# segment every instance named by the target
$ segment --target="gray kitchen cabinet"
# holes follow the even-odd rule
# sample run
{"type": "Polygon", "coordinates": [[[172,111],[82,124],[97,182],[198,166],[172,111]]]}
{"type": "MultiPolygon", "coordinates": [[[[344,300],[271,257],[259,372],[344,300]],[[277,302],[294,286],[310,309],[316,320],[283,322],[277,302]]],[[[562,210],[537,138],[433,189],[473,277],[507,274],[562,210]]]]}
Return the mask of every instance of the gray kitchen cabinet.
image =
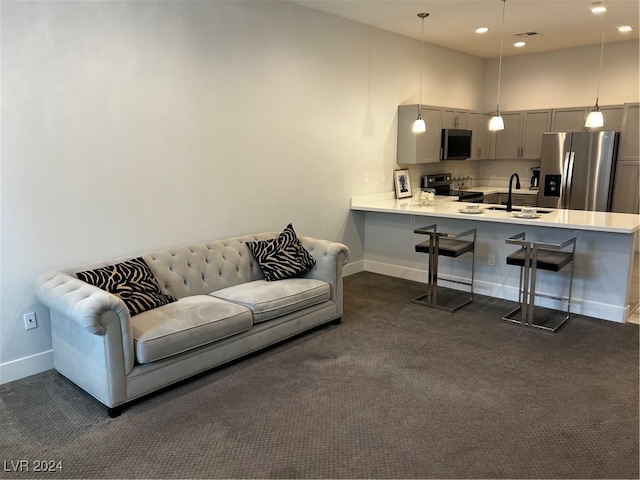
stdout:
{"type": "Polygon", "coordinates": [[[468,126],[468,111],[443,107],[442,112],[442,128],[447,128],[466,129],[468,126]]]}
{"type": "Polygon", "coordinates": [[[624,104],[624,116],[620,139],[618,160],[617,162],[612,204],[612,212],[640,214],[640,203],[639,199],[640,185],[640,150],[639,146],[640,126],[640,104],[636,103],[624,104]]]}
{"type": "MultiPolygon", "coordinates": [[[[592,128],[586,130],[593,131],[620,131],[623,129],[624,117],[624,111],[625,113],[624,105],[614,105],[610,106],[598,107],[603,114],[604,127],[592,128]]],[[[588,112],[592,110],[592,108],[588,108],[588,112]]]]}
{"type": "Polygon", "coordinates": [[[500,203],[498,197],[499,193],[492,193],[490,194],[485,194],[483,198],[484,203],[491,204],[496,204],[500,203]]]}
{"type": "MultiPolygon", "coordinates": [[[[512,193],[512,199],[513,205],[522,206],[533,206],[537,205],[537,191],[536,194],[532,194],[512,193]]],[[[508,194],[501,194],[504,195],[504,198],[505,203],[508,197],[508,194]]]]}
{"type": "Polygon", "coordinates": [[[504,120],[505,126],[504,130],[496,132],[495,149],[495,159],[521,159],[538,160],[541,158],[542,140],[542,133],[549,131],[551,116],[551,110],[527,110],[529,111],[511,112],[502,112],[502,116],[504,120]]]}
{"type": "MultiPolygon", "coordinates": [[[[519,193],[517,190],[512,193],[512,204],[515,206],[535,206],[537,203],[537,192],[528,193],[519,193]]],[[[505,204],[508,198],[508,193],[502,192],[497,193],[484,194],[484,203],[493,204],[505,204]]]]}
{"type": "Polygon", "coordinates": [[[472,131],[471,159],[483,159],[490,158],[490,134],[488,126],[492,114],[472,111],[469,111],[467,115],[467,128],[472,131]]]}
{"type": "MultiPolygon", "coordinates": [[[[551,131],[561,132],[568,131],[586,131],[585,122],[589,113],[594,107],[584,106],[586,107],[580,107],[557,109],[552,110],[552,120],[551,131]]],[[[589,129],[589,131],[612,130],[619,131],[623,128],[624,105],[609,105],[598,107],[603,114],[604,127],[589,129]]]]}
{"type": "Polygon", "coordinates": [[[639,180],[640,174],[640,161],[618,161],[616,168],[615,186],[614,187],[612,203],[612,211],[618,213],[629,213],[636,214],[640,213],[640,207],[639,194],[640,184],[639,180]]]}
{"type": "Polygon", "coordinates": [[[523,119],[523,112],[502,112],[501,115],[504,121],[504,129],[495,133],[496,138],[495,145],[495,159],[514,159],[519,158],[521,143],[521,139],[523,119]]]}
{"type": "Polygon", "coordinates": [[[635,161],[640,160],[639,136],[640,136],[640,103],[630,103],[624,105],[624,115],[623,126],[620,130],[621,132],[619,148],[619,160],[624,161],[635,161]]]}
{"type": "Polygon", "coordinates": [[[574,131],[584,131],[585,122],[588,112],[588,107],[576,107],[572,108],[552,109],[551,131],[557,132],[574,131]]]}
{"type": "Polygon", "coordinates": [[[397,153],[397,164],[411,164],[440,162],[440,150],[442,119],[442,108],[422,105],[420,109],[422,117],[425,121],[426,125],[426,132],[417,134],[412,132],[412,127],[417,117],[418,109],[418,105],[400,105],[398,110],[397,153]]]}

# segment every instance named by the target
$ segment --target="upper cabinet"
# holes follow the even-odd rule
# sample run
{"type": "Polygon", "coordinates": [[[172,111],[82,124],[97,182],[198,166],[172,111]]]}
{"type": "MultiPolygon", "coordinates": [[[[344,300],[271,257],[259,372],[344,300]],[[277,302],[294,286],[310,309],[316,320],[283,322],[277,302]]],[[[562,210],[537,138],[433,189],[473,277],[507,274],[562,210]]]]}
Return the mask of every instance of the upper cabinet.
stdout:
{"type": "MultiPolygon", "coordinates": [[[[559,132],[568,131],[586,131],[585,125],[586,119],[592,107],[575,107],[573,108],[553,109],[552,114],[551,131],[559,132]]],[[[599,110],[603,113],[604,123],[604,127],[599,128],[589,129],[590,131],[609,130],[620,131],[623,125],[624,105],[601,106],[599,110]]]]}
{"type": "Polygon", "coordinates": [[[421,115],[426,124],[426,132],[417,134],[412,131],[413,124],[417,117],[419,105],[400,105],[398,110],[397,153],[397,164],[408,164],[440,162],[440,149],[442,122],[442,107],[420,106],[421,115]]]}
{"type": "Polygon", "coordinates": [[[488,113],[469,111],[467,115],[467,128],[472,131],[472,140],[471,159],[485,159],[490,158],[490,139],[488,127],[489,122],[492,115],[488,113]]]}
{"type": "MultiPolygon", "coordinates": [[[[612,203],[612,211],[617,212],[639,214],[640,210],[640,202],[638,194],[640,187],[640,149],[639,145],[640,127],[640,104],[636,103],[624,104],[623,126],[620,130],[619,154],[616,169],[614,192],[612,203]]],[[[605,117],[605,127],[607,122],[605,117]]]]}
{"type": "Polygon", "coordinates": [[[445,107],[442,110],[442,128],[446,128],[467,129],[468,125],[468,114],[467,110],[452,109],[445,107]]]}
{"type": "Polygon", "coordinates": [[[495,149],[495,159],[515,159],[538,160],[541,158],[542,141],[542,133],[549,131],[551,119],[551,110],[527,110],[529,111],[509,112],[501,112],[505,126],[504,130],[496,132],[495,149]]]}
{"type": "Polygon", "coordinates": [[[582,131],[583,132],[588,112],[588,107],[578,107],[572,108],[553,109],[552,114],[551,131],[557,132],[582,131]]]}
{"type": "MultiPolygon", "coordinates": [[[[505,126],[504,130],[493,133],[488,131],[488,124],[492,114],[475,111],[445,107],[421,105],[420,110],[428,130],[420,134],[413,133],[412,128],[418,113],[419,105],[400,105],[398,109],[397,164],[410,164],[439,162],[441,155],[441,130],[445,128],[472,130],[471,159],[537,160],[541,159],[543,133],[551,131],[584,131],[586,118],[592,107],[584,107],[514,111],[501,112],[505,126]]],[[[604,119],[604,127],[590,130],[612,130],[621,132],[619,160],[639,161],[639,125],[640,103],[633,104],[600,106],[604,119]]]]}
{"type": "MultiPolygon", "coordinates": [[[[624,104],[624,116],[623,127],[621,130],[621,135],[619,149],[619,160],[628,161],[636,161],[640,160],[640,149],[639,145],[640,127],[640,103],[624,104]]],[[[605,126],[607,124],[605,118],[605,126]]]]}

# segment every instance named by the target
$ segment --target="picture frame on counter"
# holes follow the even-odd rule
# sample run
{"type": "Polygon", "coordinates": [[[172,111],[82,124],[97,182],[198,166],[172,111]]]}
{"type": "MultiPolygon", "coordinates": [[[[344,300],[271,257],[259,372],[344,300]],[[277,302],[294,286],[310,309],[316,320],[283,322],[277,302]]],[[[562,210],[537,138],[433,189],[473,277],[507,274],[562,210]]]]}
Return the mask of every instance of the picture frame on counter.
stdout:
{"type": "Polygon", "coordinates": [[[412,196],[412,191],[410,181],[409,170],[404,170],[398,170],[394,171],[394,180],[396,195],[398,199],[412,196]]]}

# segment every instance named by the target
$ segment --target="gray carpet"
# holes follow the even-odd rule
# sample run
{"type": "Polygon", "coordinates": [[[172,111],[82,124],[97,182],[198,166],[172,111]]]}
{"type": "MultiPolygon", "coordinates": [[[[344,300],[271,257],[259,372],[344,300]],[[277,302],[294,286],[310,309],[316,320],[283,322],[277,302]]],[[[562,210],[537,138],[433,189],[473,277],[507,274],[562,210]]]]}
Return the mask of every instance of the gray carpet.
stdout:
{"type": "Polygon", "coordinates": [[[363,272],[345,279],[345,310],[342,325],[325,327],[129,407],[119,418],[109,419],[103,406],[53,371],[0,386],[2,478],[639,478],[639,400],[638,327],[575,316],[555,335],[528,330],[499,320],[514,304],[484,297],[452,315],[412,304],[410,300],[422,292],[422,284],[363,272]],[[36,461],[59,461],[64,470],[49,474],[32,472],[36,461]],[[30,472],[12,472],[12,462],[26,459],[30,472]]]}

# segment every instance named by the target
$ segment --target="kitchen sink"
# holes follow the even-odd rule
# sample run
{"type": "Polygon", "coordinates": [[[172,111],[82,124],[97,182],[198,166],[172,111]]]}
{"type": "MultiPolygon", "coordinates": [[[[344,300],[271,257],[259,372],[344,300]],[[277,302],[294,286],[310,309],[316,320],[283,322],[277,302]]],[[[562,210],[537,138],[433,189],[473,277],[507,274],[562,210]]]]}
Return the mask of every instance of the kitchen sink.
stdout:
{"type": "MultiPolygon", "coordinates": [[[[487,210],[506,211],[506,206],[490,206],[492,207],[487,207],[483,209],[487,210]]],[[[537,208],[537,213],[540,214],[546,214],[554,212],[552,210],[538,209],[537,208]]],[[[521,207],[512,207],[512,211],[516,212],[520,212],[521,211],[521,207]]]]}

